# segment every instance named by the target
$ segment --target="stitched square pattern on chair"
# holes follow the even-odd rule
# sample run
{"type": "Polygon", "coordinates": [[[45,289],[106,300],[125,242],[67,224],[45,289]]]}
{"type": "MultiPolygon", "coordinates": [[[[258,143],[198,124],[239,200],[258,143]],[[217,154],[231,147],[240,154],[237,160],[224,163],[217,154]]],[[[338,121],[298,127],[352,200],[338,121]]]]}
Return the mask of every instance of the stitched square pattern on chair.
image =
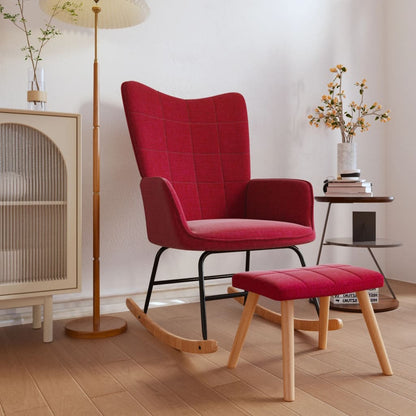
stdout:
{"type": "Polygon", "coordinates": [[[249,144],[247,114],[244,98],[238,93],[223,94],[215,97],[188,100],[171,97],[138,83],[129,83],[129,88],[123,91],[123,97],[129,108],[128,123],[134,138],[133,145],[140,168],[140,172],[143,177],[152,176],[161,176],[171,181],[181,200],[184,212],[188,220],[219,217],[243,217],[245,213],[243,204],[246,186],[250,178],[249,144]],[[150,105],[143,105],[143,93],[146,101],[149,97],[150,105]],[[141,122],[135,122],[135,118],[139,118],[141,122]]]}

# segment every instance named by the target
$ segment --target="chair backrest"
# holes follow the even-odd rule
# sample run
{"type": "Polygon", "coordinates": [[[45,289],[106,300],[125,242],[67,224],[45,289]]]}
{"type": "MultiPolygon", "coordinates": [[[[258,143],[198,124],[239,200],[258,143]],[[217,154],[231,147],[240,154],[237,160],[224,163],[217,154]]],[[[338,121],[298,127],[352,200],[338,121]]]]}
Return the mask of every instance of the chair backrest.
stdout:
{"type": "Polygon", "coordinates": [[[245,217],[245,198],[246,186],[250,178],[250,162],[247,112],[244,98],[239,93],[229,93],[201,99],[181,99],[164,94],[135,81],[129,81],[122,84],[123,102],[131,138],[141,177],[164,177],[171,182],[182,204],[187,220],[215,218],[245,217]]]}

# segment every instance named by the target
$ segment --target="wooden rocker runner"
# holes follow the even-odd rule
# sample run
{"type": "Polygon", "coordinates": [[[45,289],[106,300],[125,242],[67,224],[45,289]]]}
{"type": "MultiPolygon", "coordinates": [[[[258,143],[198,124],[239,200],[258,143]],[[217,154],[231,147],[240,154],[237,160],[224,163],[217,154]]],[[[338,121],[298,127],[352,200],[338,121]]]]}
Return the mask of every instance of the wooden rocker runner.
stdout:
{"type": "Polygon", "coordinates": [[[196,353],[202,354],[216,352],[218,347],[216,340],[196,340],[184,338],[165,330],[147,316],[139,306],[135,303],[133,299],[129,298],[125,301],[127,306],[131,312],[139,321],[152,335],[163,343],[168,345],[173,348],[183,352],[196,353]]]}
{"type": "MultiPolygon", "coordinates": [[[[271,310],[260,305],[256,304],[254,313],[259,316],[273,323],[280,325],[282,321],[282,317],[280,313],[271,310]]],[[[294,318],[294,330],[315,331],[319,331],[319,319],[304,319],[294,318]]],[[[333,318],[328,320],[328,331],[337,330],[342,328],[343,324],[342,320],[337,318],[333,318]]],[[[234,287],[230,287],[227,289],[228,293],[240,293],[234,287]]],[[[240,303],[244,305],[244,300],[240,297],[235,299],[240,303]]]]}

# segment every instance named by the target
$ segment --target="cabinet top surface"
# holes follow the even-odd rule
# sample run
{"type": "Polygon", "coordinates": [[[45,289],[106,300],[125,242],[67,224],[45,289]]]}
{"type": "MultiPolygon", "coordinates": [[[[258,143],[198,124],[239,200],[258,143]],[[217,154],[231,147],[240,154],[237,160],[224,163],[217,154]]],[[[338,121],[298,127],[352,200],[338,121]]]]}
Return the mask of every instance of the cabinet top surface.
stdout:
{"type": "Polygon", "coordinates": [[[0,108],[0,113],[17,114],[33,115],[48,116],[72,117],[80,117],[80,115],[75,113],[54,112],[46,111],[38,111],[19,109],[12,109],[0,108]]]}
{"type": "Polygon", "coordinates": [[[368,196],[364,197],[360,196],[315,196],[315,200],[318,202],[341,203],[383,203],[392,202],[395,198],[392,196],[368,196]]]}

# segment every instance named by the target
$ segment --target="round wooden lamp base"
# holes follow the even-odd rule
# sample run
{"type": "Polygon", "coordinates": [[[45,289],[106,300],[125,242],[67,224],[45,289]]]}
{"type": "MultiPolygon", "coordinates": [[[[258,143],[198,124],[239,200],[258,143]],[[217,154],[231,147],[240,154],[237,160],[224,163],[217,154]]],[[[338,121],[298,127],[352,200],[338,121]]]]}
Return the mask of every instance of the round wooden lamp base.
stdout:
{"type": "Polygon", "coordinates": [[[115,336],[124,333],[127,329],[127,322],[120,318],[109,316],[100,316],[99,324],[99,328],[95,330],[93,324],[93,317],[80,318],[68,322],[65,327],[65,333],[69,336],[75,338],[91,339],[98,338],[105,338],[115,336]]]}

